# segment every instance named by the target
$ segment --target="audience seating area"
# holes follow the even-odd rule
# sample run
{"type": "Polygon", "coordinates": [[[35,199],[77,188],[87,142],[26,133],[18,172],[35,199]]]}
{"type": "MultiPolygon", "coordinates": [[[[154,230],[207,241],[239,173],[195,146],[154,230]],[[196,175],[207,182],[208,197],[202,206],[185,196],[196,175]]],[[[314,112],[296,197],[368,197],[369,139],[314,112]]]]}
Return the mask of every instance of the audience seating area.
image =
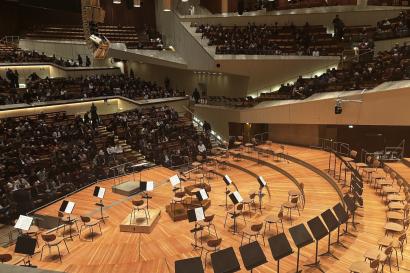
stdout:
{"type": "Polygon", "coordinates": [[[216,46],[216,54],[246,54],[269,55],[289,55],[293,54],[302,55],[313,55],[318,51],[317,55],[338,55],[343,51],[344,47],[343,42],[333,39],[331,34],[326,33],[326,28],[323,26],[314,26],[307,23],[303,26],[294,26],[293,24],[286,26],[280,26],[276,23],[273,25],[258,25],[249,23],[247,26],[233,26],[209,25],[191,25],[196,27],[196,33],[202,33],[202,38],[208,39],[208,46],[216,46]]]}
{"type": "MultiPolygon", "coordinates": [[[[161,50],[163,47],[161,34],[152,29],[146,29],[142,32],[139,33],[134,26],[123,26],[99,25],[95,28],[94,32],[105,37],[112,43],[125,43],[129,48],[148,49],[157,49],[161,50]]],[[[27,38],[41,40],[84,40],[83,29],[81,25],[54,25],[52,26],[46,26],[26,33],[25,37],[27,38]]]]}
{"type": "Polygon", "coordinates": [[[83,78],[52,78],[39,79],[32,81],[28,81],[26,88],[21,88],[17,89],[11,88],[3,88],[0,94],[0,104],[32,103],[34,102],[72,99],[119,95],[136,100],[184,96],[184,92],[167,87],[162,87],[152,82],[145,81],[139,78],[135,78],[132,74],[128,77],[123,75],[109,76],[99,76],[83,78]]]}

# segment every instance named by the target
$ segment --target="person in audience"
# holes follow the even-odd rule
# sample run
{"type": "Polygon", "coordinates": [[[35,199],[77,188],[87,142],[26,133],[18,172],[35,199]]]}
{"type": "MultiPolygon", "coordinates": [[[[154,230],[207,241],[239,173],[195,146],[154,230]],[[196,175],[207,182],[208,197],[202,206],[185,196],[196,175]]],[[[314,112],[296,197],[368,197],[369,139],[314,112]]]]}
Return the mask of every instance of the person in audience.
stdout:
{"type": "Polygon", "coordinates": [[[80,54],[79,53],[77,58],[78,62],[78,64],[81,68],[83,65],[83,60],[80,54]]]}
{"type": "Polygon", "coordinates": [[[202,141],[199,141],[198,145],[197,146],[199,154],[203,156],[206,156],[206,151],[207,151],[206,147],[202,141]]]}
{"type": "Polygon", "coordinates": [[[85,65],[86,67],[90,67],[91,65],[91,61],[89,57],[88,56],[87,54],[86,56],[86,60],[85,65]]]}
{"type": "Polygon", "coordinates": [[[197,89],[196,87],[193,92],[192,97],[195,101],[196,104],[198,104],[200,99],[200,94],[198,90],[197,89]]]}
{"type": "Polygon", "coordinates": [[[343,38],[344,34],[344,30],[345,26],[344,22],[339,18],[339,15],[336,15],[332,22],[333,23],[334,31],[334,37],[339,40],[343,38]]]}

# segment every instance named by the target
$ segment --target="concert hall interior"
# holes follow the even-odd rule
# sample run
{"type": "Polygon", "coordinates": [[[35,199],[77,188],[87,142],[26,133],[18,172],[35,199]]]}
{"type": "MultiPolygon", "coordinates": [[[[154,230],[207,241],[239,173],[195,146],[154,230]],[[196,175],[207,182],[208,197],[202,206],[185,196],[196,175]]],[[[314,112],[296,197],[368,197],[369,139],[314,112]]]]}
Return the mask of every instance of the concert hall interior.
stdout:
{"type": "Polygon", "coordinates": [[[410,245],[407,238],[410,221],[410,94],[410,6],[408,0],[0,0],[0,273],[139,273],[328,272],[333,273],[410,272],[410,245]]]}

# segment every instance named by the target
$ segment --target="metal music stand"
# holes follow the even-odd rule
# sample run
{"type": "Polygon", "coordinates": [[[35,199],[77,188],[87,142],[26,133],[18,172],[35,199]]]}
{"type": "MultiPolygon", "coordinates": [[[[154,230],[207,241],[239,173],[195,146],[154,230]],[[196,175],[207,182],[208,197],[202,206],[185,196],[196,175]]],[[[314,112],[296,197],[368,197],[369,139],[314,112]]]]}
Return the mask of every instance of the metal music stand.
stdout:
{"type": "MultiPolygon", "coordinates": [[[[340,225],[345,224],[345,229],[341,235],[350,235],[354,237],[355,237],[355,235],[349,232],[348,229],[348,220],[349,218],[347,213],[340,202],[333,207],[333,212],[334,210],[335,214],[339,221],[340,225]]],[[[338,232],[339,234],[339,230],[338,228],[338,232]]]]}
{"type": "Polygon", "coordinates": [[[194,234],[194,243],[191,243],[191,244],[194,248],[194,250],[201,247],[202,243],[202,233],[203,227],[199,226],[198,225],[198,221],[201,221],[205,219],[205,216],[203,207],[198,207],[200,208],[194,208],[187,211],[188,221],[191,222],[195,222],[195,227],[189,231],[194,234]],[[198,231],[201,231],[201,236],[200,241],[201,239],[201,245],[198,245],[197,234],[198,231]]]}
{"type": "Polygon", "coordinates": [[[303,223],[296,226],[290,228],[289,231],[293,240],[295,244],[298,249],[297,256],[297,262],[296,273],[302,272],[303,271],[299,269],[300,249],[314,242],[313,238],[312,237],[308,231],[303,223]]]}
{"type": "Polygon", "coordinates": [[[232,181],[228,175],[224,175],[223,178],[224,181],[226,186],[225,187],[225,205],[221,205],[221,206],[225,206],[225,209],[228,209],[228,196],[231,192],[228,187],[228,186],[232,184],[232,181]]]}
{"type": "Polygon", "coordinates": [[[149,207],[149,199],[152,199],[152,195],[151,197],[148,192],[153,191],[155,186],[154,182],[152,181],[140,181],[140,189],[143,193],[142,194],[142,198],[145,199],[146,199],[146,206],[148,217],[149,218],[150,218],[149,207]]]}
{"type": "Polygon", "coordinates": [[[262,214],[262,200],[264,196],[263,192],[262,194],[263,187],[264,189],[267,185],[267,183],[262,176],[259,176],[258,179],[257,179],[260,186],[258,191],[259,203],[259,209],[262,214]]]}
{"type": "Polygon", "coordinates": [[[269,238],[268,240],[271,251],[273,257],[277,263],[277,273],[279,273],[280,265],[280,259],[281,259],[290,255],[293,254],[293,251],[285,234],[286,233],[281,233],[277,235],[269,238]]]}
{"type": "Polygon", "coordinates": [[[312,267],[318,268],[321,272],[325,272],[324,271],[320,266],[320,260],[318,260],[318,245],[319,241],[327,235],[329,234],[328,230],[327,229],[319,217],[319,216],[316,217],[308,221],[307,224],[313,235],[316,241],[315,256],[315,262],[310,264],[306,264],[305,266],[312,267]]]}
{"type": "MultiPolygon", "coordinates": [[[[68,214],[68,221],[72,221],[72,220],[70,217],[73,211],[75,206],[75,202],[68,201],[64,199],[59,209],[59,211],[63,212],[68,214]]],[[[73,240],[73,236],[71,227],[70,225],[69,232],[69,237],[72,241],[73,240]]],[[[75,218],[73,221],[76,221],[75,218]]],[[[78,236],[80,235],[78,234],[77,234],[78,236]]]]}
{"type": "Polygon", "coordinates": [[[254,268],[255,268],[268,262],[265,255],[260,245],[257,241],[255,241],[248,244],[241,246],[239,249],[245,268],[252,273],[254,268]]]}
{"type": "Polygon", "coordinates": [[[347,211],[350,212],[350,213],[352,217],[352,221],[350,222],[355,230],[358,228],[355,226],[361,224],[356,222],[355,221],[355,216],[357,207],[356,206],[354,198],[346,194],[343,198],[344,201],[347,207],[347,211]]]}
{"type": "Polygon", "coordinates": [[[200,190],[195,193],[195,194],[201,205],[202,207],[202,201],[204,201],[210,198],[209,197],[209,196],[206,190],[204,189],[198,189],[200,190]]]}
{"type": "Polygon", "coordinates": [[[231,193],[230,192],[229,196],[231,200],[234,205],[234,211],[231,217],[233,218],[234,222],[233,233],[235,234],[237,230],[236,227],[236,218],[240,215],[236,213],[236,205],[240,203],[242,203],[243,199],[239,193],[240,192],[236,191],[231,193]]]}
{"type": "Polygon", "coordinates": [[[195,258],[191,258],[180,260],[175,261],[175,273],[204,273],[204,269],[202,264],[201,257],[193,257],[195,258]]]}
{"type": "Polygon", "coordinates": [[[240,265],[233,248],[231,247],[215,252],[211,254],[211,261],[214,272],[215,273],[232,273],[240,271],[240,265]]]}
{"type": "Polygon", "coordinates": [[[100,218],[98,219],[102,220],[103,223],[105,223],[105,219],[109,218],[109,216],[104,216],[103,213],[103,208],[106,206],[103,204],[103,200],[106,189],[98,186],[97,185],[94,189],[93,196],[94,196],[100,199],[101,200],[97,203],[94,204],[100,208],[100,218]]]}
{"type": "MultiPolygon", "coordinates": [[[[322,256],[329,256],[334,258],[335,259],[339,260],[331,251],[330,247],[331,245],[331,232],[339,228],[340,225],[337,219],[330,209],[327,210],[321,214],[323,220],[329,231],[328,236],[328,248],[326,252],[319,255],[322,256]]],[[[339,232],[338,235],[338,240],[336,241],[339,241],[339,232]]]]}
{"type": "Polygon", "coordinates": [[[34,255],[37,242],[37,240],[26,235],[22,235],[17,238],[17,239],[15,247],[15,253],[24,254],[28,260],[27,263],[24,258],[24,266],[34,268],[38,267],[30,263],[30,257],[34,255]]]}

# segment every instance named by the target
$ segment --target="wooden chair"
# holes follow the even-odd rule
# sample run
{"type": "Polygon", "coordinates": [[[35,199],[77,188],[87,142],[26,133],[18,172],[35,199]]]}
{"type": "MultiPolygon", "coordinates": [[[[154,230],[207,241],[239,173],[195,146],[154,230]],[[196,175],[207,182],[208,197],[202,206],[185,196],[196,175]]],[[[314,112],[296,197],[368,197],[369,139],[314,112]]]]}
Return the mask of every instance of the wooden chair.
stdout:
{"type": "Polygon", "coordinates": [[[62,226],[63,224],[63,236],[64,236],[66,229],[67,226],[71,231],[73,225],[75,225],[78,233],[79,231],[77,221],[78,219],[75,217],[73,217],[65,215],[65,213],[61,211],[58,211],[58,218],[59,218],[57,226],[57,234],[61,224],[62,226]]]}
{"type": "Polygon", "coordinates": [[[207,257],[208,253],[213,253],[219,251],[221,247],[222,238],[217,238],[219,239],[209,240],[208,240],[206,244],[202,246],[200,255],[202,258],[203,252],[205,252],[204,265],[204,266],[206,270],[207,261],[207,257]]]}
{"type": "Polygon", "coordinates": [[[0,254],[0,262],[3,263],[1,264],[6,263],[12,260],[12,255],[7,253],[3,254],[0,254]]]}
{"type": "Polygon", "coordinates": [[[176,208],[176,204],[184,204],[186,199],[186,195],[185,191],[181,191],[183,192],[176,192],[174,195],[173,199],[171,201],[171,205],[174,216],[175,214],[176,208]]]}
{"type": "MultiPolygon", "coordinates": [[[[253,206],[255,213],[256,211],[255,198],[257,194],[254,192],[252,193],[250,193],[249,196],[244,198],[242,202],[243,204],[244,210],[246,205],[248,206],[249,213],[251,213],[251,206],[253,206]]],[[[250,218],[250,215],[249,216],[250,218]]]]}
{"type": "Polygon", "coordinates": [[[144,211],[147,224],[149,221],[150,216],[144,201],[143,199],[140,200],[132,200],[132,206],[133,204],[132,211],[130,217],[130,224],[132,223],[132,219],[136,220],[136,215],[134,215],[140,211],[144,211]]]}
{"type": "Polygon", "coordinates": [[[369,264],[365,261],[360,261],[354,262],[350,265],[349,269],[351,273],[365,273],[378,272],[379,262],[379,260],[377,259],[370,261],[370,267],[369,264]]]}
{"type": "Polygon", "coordinates": [[[214,214],[206,216],[205,215],[205,219],[197,222],[198,225],[203,228],[207,228],[208,230],[208,234],[210,234],[210,227],[213,227],[215,234],[216,237],[218,238],[218,237],[215,225],[214,226],[213,220],[215,216],[214,214]]]}
{"type": "Polygon", "coordinates": [[[400,236],[394,238],[386,236],[378,241],[379,249],[383,249],[385,247],[392,247],[395,252],[396,258],[397,268],[399,271],[399,266],[398,251],[400,251],[402,260],[403,260],[403,254],[405,241],[407,240],[407,235],[405,231],[398,235],[400,236]]]}
{"type": "Polygon", "coordinates": [[[291,224],[292,226],[292,210],[296,209],[298,211],[299,217],[300,215],[300,210],[299,212],[298,202],[299,198],[297,197],[295,197],[290,200],[292,201],[288,201],[282,204],[282,207],[286,209],[287,209],[287,213],[290,217],[291,224]]]}
{"type": "Polygon", "coordinates": [[[80,236],[82,231],[82,230],[84,227],[89,229],[91,230],[91,234],[92,242],[94,237],[94,232],[93,232],[94,227],[98,225],[100,230],[100,234],[102,235],[101,225],[100,224],[100,220],[89,218],[91,217],[85,216],[80,216],[82,223],[83,223],[80,229],[80,236]]]}
{"type": "Polygon", "coordinates": [[[389,246],[385,248],[384,251],[380,251],[379,249],[375,249],[373,248],[366,251],[364,255],[365,259],[365,261],[368,260],[372,261],[375,260],[379,260],[379,264],[380,262],[382,264],[382,268],[381,272],[383,272],[383,269],[386,263],[389,263],[390,271],[391,273],[391,260],[392,250],[392,246],[389,246]]]}
{"type": "Polygon", "coordinates": [[[255,224],[250,226],[250,227],[245,228],[242,232],[241,247],[243,243],[243,240],[246,236],[249,240],[249,244],[251,241],[252,237],[254,237],[257,242],[258,235],[259,236],[261,235],[265,246],[264,237],[264,236],[261,232],[263,226],[263,222],[261,223],[255,224]]]}
{"type": "Polygon", "coordinates": [[[277,235],[279,233],[278,228],[278,223],[280,223],[282,227],[282,232],[284,232],[283,217],[283,208],[281,208],[278,213],[277,215],[270,215],[268,216],[264,219],[265,223],[264,231],[263,235],[265,236],[266,232],[266,225],[270,231],[270,226],[271,224],[275,224],[276,226],[277,235]]]}
{"type": "Polygon", "coordinates": [[[69,254],[69,250],[65,241],[64,237],[58,237],[54,234],[41,234],[41,238],[43,239],[44,243],[44,244],[41,250],[41,255],[40,260],[42,260],[43,252],[45,246],[46,248],[46,245],[49,249],[49,254],[50,252],[52,247],[57,247],[59,256],[60,262],[62,262],[60,250],[59,245],[60,243],[64,243],[65,246],[69,254]]]}
{"type": "Polygon", "coordinates": [[[290,199],[298,197],[302,202],[302,207],[303,209],[305,204],[304,197],[304,184],[303,182],[299,184],[300,190],[289,190],[288,193],[289,201],[290,199]]]}
{"type": "Polygon", "coordinates": [[[242,215],[244,222],[246,225],[246,221],[243,212],[244,207],[243,203],[240,203],[236,205],[235,209],[233,208],[227,211],[226,214],[224,225],[225,228],[227,220],[227,219],[229,215],[232,216],[233,216],[235,212],[238,215],[242,215]]]}

